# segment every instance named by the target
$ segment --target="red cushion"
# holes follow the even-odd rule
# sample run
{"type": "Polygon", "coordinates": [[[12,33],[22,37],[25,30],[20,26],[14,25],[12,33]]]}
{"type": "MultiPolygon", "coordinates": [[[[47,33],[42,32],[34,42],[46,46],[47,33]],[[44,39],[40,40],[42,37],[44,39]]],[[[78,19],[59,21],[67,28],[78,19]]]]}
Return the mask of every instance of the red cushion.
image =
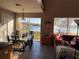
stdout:
{"type": "Polygon", "coordinates": [[[61,35],[57,33],[53,33],[53,36],[57,43],[61,43],[62,39],[62,36],[61,35]]]}

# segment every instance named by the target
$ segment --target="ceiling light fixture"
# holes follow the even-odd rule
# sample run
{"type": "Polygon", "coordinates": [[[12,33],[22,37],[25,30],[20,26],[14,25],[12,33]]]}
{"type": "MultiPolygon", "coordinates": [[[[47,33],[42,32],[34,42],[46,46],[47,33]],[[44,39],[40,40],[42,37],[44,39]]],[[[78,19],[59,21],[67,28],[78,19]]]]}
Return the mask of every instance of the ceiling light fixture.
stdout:
{"type": "Polygon", "coordinates": [[[23,11],[22,20],[26,20],[24,18],[24,8],[23,11]]]}

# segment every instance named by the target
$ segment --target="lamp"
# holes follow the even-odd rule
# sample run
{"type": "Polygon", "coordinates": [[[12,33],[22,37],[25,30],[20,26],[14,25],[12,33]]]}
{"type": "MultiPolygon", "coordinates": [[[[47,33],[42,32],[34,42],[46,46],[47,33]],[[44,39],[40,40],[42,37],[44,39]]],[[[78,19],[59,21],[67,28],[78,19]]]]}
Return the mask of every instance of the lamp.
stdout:
{"type": "MultiPolygon", "coordinates": [[[[74,20],[77,25],[77,35],[78,37],[78,33],[79,23],[79,19],[76,19],[74,20]]],[[[75,58],[73,59],[76,59],[76,48],[75,51],[75,58]]]]}
{"type": "Polygon", "coordinates": [[[78,33],[79,23],[79,19],[76,19],[74,20],[77,25],[77,35],[78,37],[78,33]]]}
{"type": "Polygon", "coordinates": [[[23,11],[22,20],[26,20],[24,18],[24,8],[23,11]]]}

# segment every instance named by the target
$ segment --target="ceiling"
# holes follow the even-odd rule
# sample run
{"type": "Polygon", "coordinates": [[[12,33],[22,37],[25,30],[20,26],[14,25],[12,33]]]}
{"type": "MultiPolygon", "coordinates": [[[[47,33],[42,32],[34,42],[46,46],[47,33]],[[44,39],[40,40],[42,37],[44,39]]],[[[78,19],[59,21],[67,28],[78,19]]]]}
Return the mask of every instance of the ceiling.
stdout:
{"type": "Polygon", "coordinates": [[[24,12],[27,13],[42,13],[43,11],[40,4],[38,2],[40,1],[36,0],[0,0],[0,7],[11,11],[17,13],[22,13],[24,8],[24,12]],[[21,6],[16,6],[16,4],[19,5],[21,6]]]}

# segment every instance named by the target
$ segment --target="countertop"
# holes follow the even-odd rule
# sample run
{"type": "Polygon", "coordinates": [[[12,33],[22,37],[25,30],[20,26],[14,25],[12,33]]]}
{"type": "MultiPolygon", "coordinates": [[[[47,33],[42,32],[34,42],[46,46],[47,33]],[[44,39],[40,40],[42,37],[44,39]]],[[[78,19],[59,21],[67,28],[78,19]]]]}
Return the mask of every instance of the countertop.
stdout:
{"type": "Polygon", "coordinates": [[[6,42],[0,42],[0,49],[3,49],[12,44],[9,44],[11,43],[6,42]]]}

